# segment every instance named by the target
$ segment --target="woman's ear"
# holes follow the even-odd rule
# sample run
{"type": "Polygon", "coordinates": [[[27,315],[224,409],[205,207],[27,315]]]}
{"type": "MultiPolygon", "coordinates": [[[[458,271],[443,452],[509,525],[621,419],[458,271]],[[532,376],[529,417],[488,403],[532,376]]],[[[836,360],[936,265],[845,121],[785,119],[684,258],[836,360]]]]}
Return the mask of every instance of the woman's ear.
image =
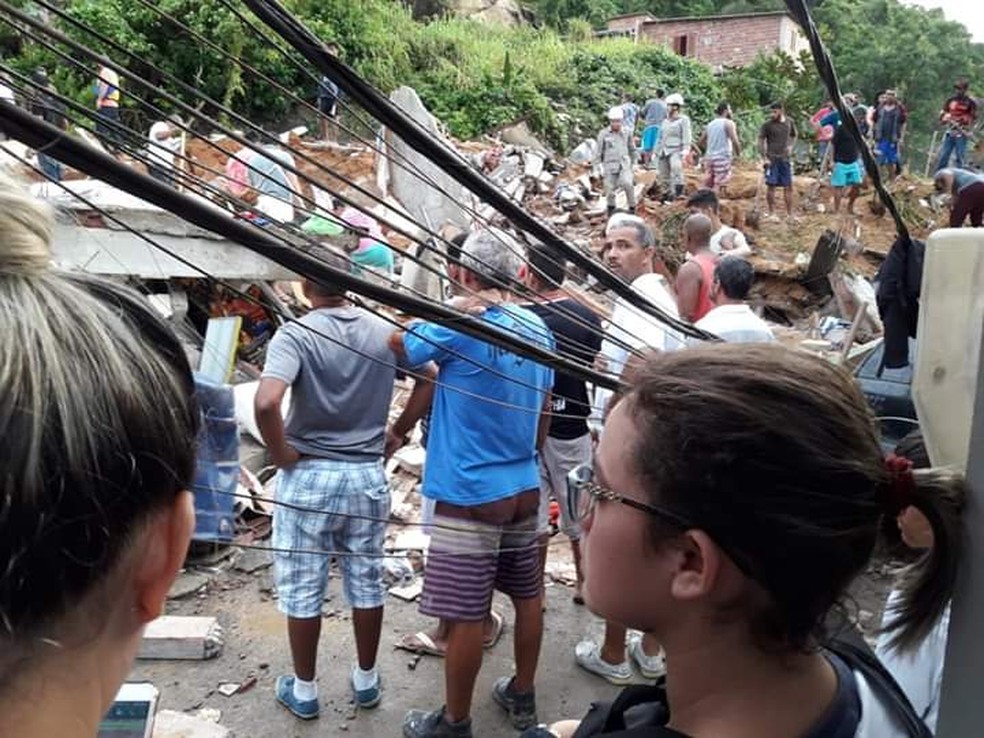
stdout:
{"type": "Polygon", "coordinates": [[[189,491],[183,491],[178,494],[172,504],[156,512],[147,526],[143,538],[143,549],[134,575],[135,605],[139,619],[143,625],[161,615],[167,594],[184,562],[195,523],[195,517],[193,497],[189,491]]]}
{"type": "Polygon", "coordinates": [[[688,530],[673,544],[674,556],[674,570],[671,574],[671,593],[675,598],[683,600],[692,600],[704,598],[712,593],[717,582],[724,562],[723,553],[717,544],[707,534],[700,530],[688,530]]]}

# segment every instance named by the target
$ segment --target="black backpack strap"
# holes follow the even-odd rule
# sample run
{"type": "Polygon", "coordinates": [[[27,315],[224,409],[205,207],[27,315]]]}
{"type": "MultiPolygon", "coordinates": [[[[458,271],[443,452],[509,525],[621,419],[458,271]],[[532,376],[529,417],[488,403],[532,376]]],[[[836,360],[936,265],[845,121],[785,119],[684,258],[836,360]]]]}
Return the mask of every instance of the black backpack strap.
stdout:
{"type": "Polygon", "coordinates": [[[900,723],[909,738],[932,738],[932,733],[917,713],[906,694],[868,645],[856,628],[851,627],[839,633],[824,646],[839,657],[851,668],[861,673],[877,697],[900,723]]]}
{"type": "Polygon", "coordinates": [[[662,686],[631,685],[623,689],[614,701],[606,703],[594,703],[575,733],[573,738],[590,738],[596,736],[612,738],[686,738],[683,735],[663,726],[669,717],[665,691],[662,686]],[[639,708],[638,713],[631,722],[638,723],[629,728],[626,723],[626,713],[635,708],[639,708]]]}

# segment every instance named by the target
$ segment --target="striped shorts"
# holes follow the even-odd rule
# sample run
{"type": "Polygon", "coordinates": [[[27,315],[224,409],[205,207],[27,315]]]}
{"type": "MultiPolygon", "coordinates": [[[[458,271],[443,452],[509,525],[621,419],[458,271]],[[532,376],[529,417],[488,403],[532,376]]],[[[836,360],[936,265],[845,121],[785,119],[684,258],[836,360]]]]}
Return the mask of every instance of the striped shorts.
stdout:
{"type": "Polygon", "coordinates": [[[420,609],[423,614],[453,621],[481,621],[490,613],[493,591],[498,590],[515,599],[528,599],[540,596],[541,588],[536,510],[520,519],[501,525],[442,514],[443,503],[438,503],[434,518],[420,609]]]}
{"type": "Polygon", "coordinates": [[[711,188],[728,184],[732,178],[732,159],[725,157],[705,158],[705,178],[704,182],[705,186],[711,188]]]}
{"type": "Polygon", "coordinates": [[[390,510],[390,495],[382,461],[358,462],[306,458],[278,473],[276,501],[314,509],[320,512],[304,512],[277,505],[274,513],[273,534],[275,573],[279,610],[291,618],[320,618],[327,586],[331,556],[314,551],[338,552],[346,599],[353,609],[371,609],[383,606],[385,594],[382,579],[382,558],[386,526],[390,510]]]}

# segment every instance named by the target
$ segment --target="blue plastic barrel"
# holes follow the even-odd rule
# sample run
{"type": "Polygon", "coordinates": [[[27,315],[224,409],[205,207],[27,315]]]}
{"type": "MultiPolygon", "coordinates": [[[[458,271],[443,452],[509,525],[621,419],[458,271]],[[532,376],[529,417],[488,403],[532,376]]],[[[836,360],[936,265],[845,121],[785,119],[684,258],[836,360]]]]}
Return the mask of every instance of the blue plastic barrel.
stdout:
{"type": "Polygon", "coordinates": [[[235,414],[235,401],[232,386],[225,384],[217,383],[195,374],[196,392],[202,415],[202,426],[198,441],[197,461],[193,489],[196,515],[195,540],[213,542],[228,542],[234,538],[234,505],[239,476],[239,432],[235,414]]]}

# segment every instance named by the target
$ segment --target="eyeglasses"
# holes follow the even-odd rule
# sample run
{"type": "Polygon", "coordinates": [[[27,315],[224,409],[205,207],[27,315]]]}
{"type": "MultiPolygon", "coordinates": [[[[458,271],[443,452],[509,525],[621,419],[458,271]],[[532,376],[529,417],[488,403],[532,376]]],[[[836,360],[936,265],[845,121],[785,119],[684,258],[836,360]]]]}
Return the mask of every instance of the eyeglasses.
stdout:
{"type": "Polygon", "coordinates": [[[590,464],[582,464],[571,470],[567,476],[568,509],[574,514],[579,521],[585,519],[593,512],[598,500],[614,501],[661,519],[676,527],[683,529],[693,527],[691,523],[673,512],[627,497],[596,483],[594,469],[590,464]]]}
{"type": "MultiPolygon", "coordinates": [[[[595,482],[594,468],[589,464],[583,464],[572,469],[567,476],[567,497],[568,509],[574,514],[578,521],[583,521],[593,512],[599,500],[603,500],[617,502],[660,519],[681,531],[693,528],[708,528],[697,524],[669,510],[638,501],[620,494],[595,482]]],[[[755,578],[753,567],[750,560],[736,547],[722,544],[722,536],[716,535],[708,529],[708,532],[729,556],[738,568],[748,576],[755,578]]]]}

